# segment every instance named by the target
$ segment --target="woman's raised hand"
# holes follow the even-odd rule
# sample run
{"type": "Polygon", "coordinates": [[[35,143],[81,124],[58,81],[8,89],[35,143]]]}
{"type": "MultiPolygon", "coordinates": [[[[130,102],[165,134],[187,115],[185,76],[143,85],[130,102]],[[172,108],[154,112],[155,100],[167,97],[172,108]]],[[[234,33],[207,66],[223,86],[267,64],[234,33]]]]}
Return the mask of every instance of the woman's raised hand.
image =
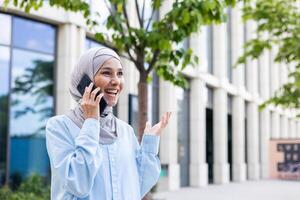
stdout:
{"type": "Polygon", "coordinates": [[[169,119],[171,115],[171,112],[166,112],[162,117],[160,121],[161,122],[159,122],[152,127],[151,126],[149,122],[147,122],[145,128],[144,133],[147,134],[151,135],[155,135],[159,136],[160,135],[162,130],[167,126],[169,119]]]}
{"type": "Polygon", "coordinates": [[[99,115],[100,110],[99,105],[100,101],[103,96],[103,93],[97,94],[100,90],[100,88],[98,87],[92,91],[93,85],[91,82],[89,86],[85,88],[85,92],[84,92],[82,100],[81,105],[85,119],[90,118],[99,119],[99,115]]]}

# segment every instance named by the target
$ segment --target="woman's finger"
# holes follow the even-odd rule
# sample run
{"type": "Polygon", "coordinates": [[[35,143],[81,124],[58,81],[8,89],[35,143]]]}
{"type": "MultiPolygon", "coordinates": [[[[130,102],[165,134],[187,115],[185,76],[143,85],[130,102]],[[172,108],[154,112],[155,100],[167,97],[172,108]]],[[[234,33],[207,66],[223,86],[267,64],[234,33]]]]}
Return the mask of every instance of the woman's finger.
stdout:
{"type": "Polygon", "coordinates": [[[95,101],[98,105],[100,103],[101,97],[102,99],[104,94],[102,93],[98,94],[95,101]]]}
{"type": "Polygon", "coordinates": [[[88,87],[85,87],[85,90],[82,98],[84,102],[85,101],[88,101],[89,97],[90,96],[88,91],[88,87]]]}
{"type": "Polygon", "coordinates": [[[166,120],[166,112],[162,117],[162,128],[166,127],[165,126],[166,120]]]}
{"type": "Polygon", "coordinates": [[[147,121],[145,127],[145,131],[143,132],[149,132],[149,131],[151,127],[151,126],[149,122],[150,121],[147,121]]]}
{"type": "Polygon", "coordinates": [[[168,124],[171,114],[171,112],[167,112],[167,117],[166,124],[168,124]]]}
{"type": "Polygon", "coordinates": [[[91,100],[96,100],[96,96],[97,94],[100,90],[100,89],[98,86],[97,88],[93,90],[90,96],[91,100]]]}

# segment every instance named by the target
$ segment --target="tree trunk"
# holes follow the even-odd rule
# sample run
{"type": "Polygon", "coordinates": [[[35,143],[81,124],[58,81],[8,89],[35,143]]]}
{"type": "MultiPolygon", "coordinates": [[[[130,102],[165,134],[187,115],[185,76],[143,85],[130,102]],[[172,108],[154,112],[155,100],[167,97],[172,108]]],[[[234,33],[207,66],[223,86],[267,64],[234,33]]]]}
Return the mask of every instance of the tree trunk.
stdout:
{"type": "Polygon", "coordinates": [[[138,120],[139,118],[138,125],[138,136],[139,142],[141,142],[146,122],[147,122],[147,118],[148,100],[148,95],[147,78],[147,74],[145,73],[140,73],[140,79],[138,83],[138,98],[139,112],[138,120]]]}

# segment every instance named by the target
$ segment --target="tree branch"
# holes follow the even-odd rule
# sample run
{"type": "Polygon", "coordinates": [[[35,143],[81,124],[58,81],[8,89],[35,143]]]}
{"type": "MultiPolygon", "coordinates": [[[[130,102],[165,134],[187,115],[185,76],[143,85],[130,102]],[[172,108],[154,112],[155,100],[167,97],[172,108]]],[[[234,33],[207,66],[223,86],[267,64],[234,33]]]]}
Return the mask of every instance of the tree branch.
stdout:
{"type": "Polygon", "coordinates": [[[154,15],[154,11],[155,11],[153,7],[152,11],[151,16],[148,22],[146,28],[147,33],[149,28],[149,27],[154,15]]]}
{"type": "MultiPolygon", "coordinates": [[[[138,63],[136,59],[133,59],[135,58],[131,55],[130,51],[130,47],[126,44],[125,45],[126,51],[129,56],[130,60],[133,62],[134,62],[135,65],[138,66],[138,63]]],[[[125,38],[126,36],[123,29],[122,25],[120,25],[121,35],[125,38]]],[[[106,2],[105,0],[105,2],[107,7],[109,11],[111,16],[114,16],[112,10],[111,10],[106,2]]],[[[117,53],[119,51],[114,48],[114,51],[115,49],[117,53]]],[[[117,21],[115,19],[114,17],[114,19],[117,24],[117,21]]],[[[117,6],[115,5],[114,5],[115,7],[117,6]]],[[[129,23],[128,20],[127,22],[129,23]]],[[[129,27],[129,24],[128,25],[129,27]]]]}
{"type": "Polygon", "coordinates": [[[130,29],[129,19],[127,13],[126,7],[126,3],[125,0],[123,0],[123,9],[122,7],[124,15],[127,27],[129,34],[131,34],[130,29]]]}
{"type": "Polygon", "coordinates": [[[139,24],[141,29],[143,27],[142,24],[140,13],[139,14],[138,0],[135,0],[136,11],[137,13],[139,24]]]}
{"type": "Polygon", "coordinates": [[[154,52],[153,57],[151,61],[147,70],[146,71],[147,74],[149,74],[153,68],[155,64],[160,53],[160,49],[159,51],[158,49],[154,52]]]}
{"type": "Polygon", "coordinates": [[[142,24],[141,28],[144,28],[144,19],[145,5],[145,0],[143,0],[142,14],[141,20],[142,24]]]}

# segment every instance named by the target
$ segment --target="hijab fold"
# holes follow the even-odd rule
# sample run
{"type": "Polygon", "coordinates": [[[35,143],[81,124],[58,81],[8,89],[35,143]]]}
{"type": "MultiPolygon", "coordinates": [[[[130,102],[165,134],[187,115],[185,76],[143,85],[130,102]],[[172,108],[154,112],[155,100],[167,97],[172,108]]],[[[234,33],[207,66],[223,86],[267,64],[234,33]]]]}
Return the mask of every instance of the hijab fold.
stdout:
{"type": "MultiPolygon", "coordinates": [[[[77,64],[73,70],[71,77],[71,84],[69,89],[72,97],[77,103],[76,107],[70,110],[66,115],[68,117],[81,129],[85,120],[82,109],[80,103],[82,96],[77,89],[77,87],[83,75],[86,74],[94,83],[94,77],[98,71],[105,62],[111,58],[116,58],[121,62],[120,58],[117,53],[110,49],[105,47],[96,47],[89,50],[81,56],[77,64]]],[[[110,144],[114,142],[118,137],[117,130],[116,117],[113,115],[112,108],[113,107],[107,106],[99,117],[100,129],[100,136],[99,143],[104,144],[110,144]]]]}

